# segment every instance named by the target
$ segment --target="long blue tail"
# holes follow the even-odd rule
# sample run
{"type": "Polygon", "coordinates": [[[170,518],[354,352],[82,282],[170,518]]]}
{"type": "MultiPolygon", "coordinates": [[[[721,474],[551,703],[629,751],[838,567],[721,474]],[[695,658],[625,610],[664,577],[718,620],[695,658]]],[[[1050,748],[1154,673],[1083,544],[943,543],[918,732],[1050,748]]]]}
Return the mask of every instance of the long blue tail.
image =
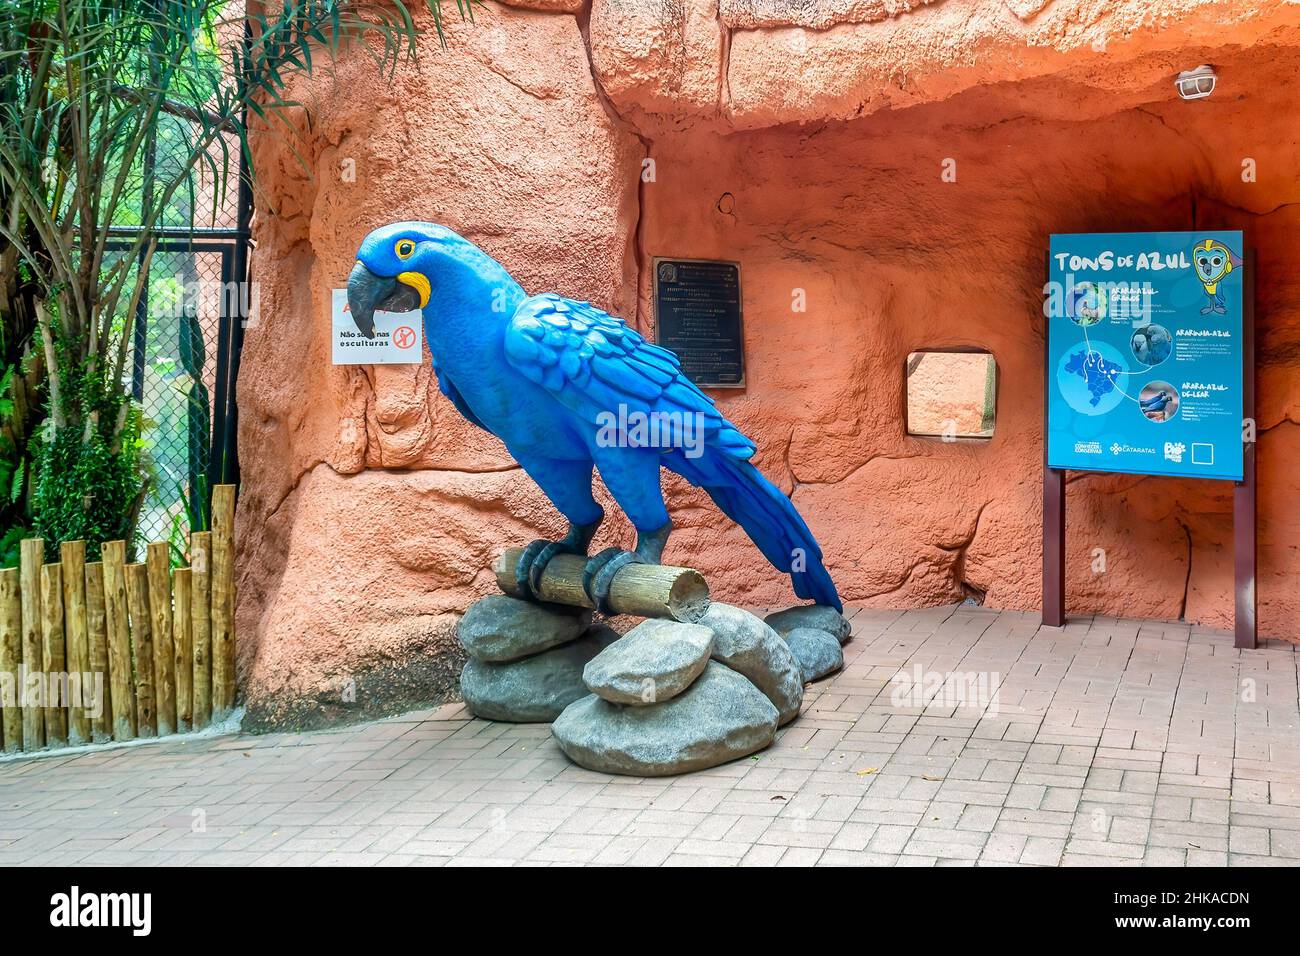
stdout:
{"type": "Polygon", "coordinates": [[[795,593],[800,597],[842,611],[842,603],[829,574],[822,563],[822,552],[812,533],[787,496],[747,460],[734,457],[721,450],[706,446],[703,456],[692,459],[679,452],[665,457],[664,465],[704,490],[727,516],[740,525],[774,567],[791,576],[795,593]]]}

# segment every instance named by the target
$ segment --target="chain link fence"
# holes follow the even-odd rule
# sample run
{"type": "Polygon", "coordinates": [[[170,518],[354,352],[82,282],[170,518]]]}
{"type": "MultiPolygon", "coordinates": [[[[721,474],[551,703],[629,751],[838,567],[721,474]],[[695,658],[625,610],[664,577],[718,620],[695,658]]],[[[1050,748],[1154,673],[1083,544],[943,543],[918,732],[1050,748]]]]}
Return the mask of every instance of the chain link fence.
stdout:
{"type": "Polygon", "coordinates": [[[213,455],[213,393],[216,386],[216,357],[224,319],[220,297],[230,279],[232,248],[206,248],[200,249],[169,245],[156,252],[150,265],[143,325],[137,317],[132,358],[132,391],[143,412],[143,434],[150,465],[150,484],[140,516],[139,533],[143,539],[183,541],[188,531],[207,529],[213,455]]]}
{"type": "MultiPolygon", "coordinates": [[[[232,132],[207,148],[207,160],[195,163],[193,177],[171,197],[153,234],[157,244],[134,316],[129,369],[131,395],[141,408],[149,483],[137,526],[137,541],[170,541],[180,554],[191,531],[208,529],[211,487],[216,484],[237,481],[234,392],[244,321],[250,307],[247,271],[251,201],[240,143],[232,132]]],[[[189,164],[196,130],[184,117],[162,116],[138,186],[145,193],[153,182],[170,182],[189,164]]],[[[223,45],[244,35],[243,3],[230,3],[218,32],[223,45]]],[[[119,251],[128,248],[127,238],[140,234],[130,222],[113,223],[119,251]]]]}

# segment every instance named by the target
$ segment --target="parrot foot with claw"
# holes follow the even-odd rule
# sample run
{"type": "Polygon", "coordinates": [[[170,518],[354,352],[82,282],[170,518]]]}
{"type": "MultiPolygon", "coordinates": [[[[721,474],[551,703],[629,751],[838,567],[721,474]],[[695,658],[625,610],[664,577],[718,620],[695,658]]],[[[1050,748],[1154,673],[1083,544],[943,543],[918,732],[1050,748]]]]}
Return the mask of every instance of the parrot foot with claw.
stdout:
{"type": "Polygon", "coordinates": [[[618,613],[609,606],[609,590],[618,571],[630,564],[661,564],[662,554],[672,528],[671,520],[652,532],[638,532],[637,545],[632,552],[613,547],[604,549],[588,561],[583,574],[583,587],[588,597],[598,611],[606,615],[618,613]]]}
{"type": "Polygon", "coordinates": [[[568,531],[563,539],[556,541],[541,539],[532,541],[524,550],[516,567],[516,582],[521,592],[533,600],[540,601],[538,593],[542,574],[551,559],[560,554],[587,556],[590,543],[604,518],[603,514],[590,524],[580,525],[571,523],[568,531]]]}

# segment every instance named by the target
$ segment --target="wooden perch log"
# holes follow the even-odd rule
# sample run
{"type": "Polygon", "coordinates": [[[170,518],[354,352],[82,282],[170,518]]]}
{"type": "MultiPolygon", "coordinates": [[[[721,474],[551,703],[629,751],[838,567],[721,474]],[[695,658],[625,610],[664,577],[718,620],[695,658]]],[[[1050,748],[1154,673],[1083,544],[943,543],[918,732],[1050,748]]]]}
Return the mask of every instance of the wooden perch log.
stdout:
{"type": "MultiPolygon", "coordinates": [[[[710,603],[708,586],[702,575],[693,569],[658,565],[631,564],[618,571],[611,582],[609,602],[615,613],[695,623],[706,613],[710,603]]],[[[581,556],[562,554],[553,558],[546,566],[539,583],[538,596],[544,602],[587,608],[593,607],[582,586],[583,572],[587,559],[581,556]]],[[[494,570],[500,588],[507,595],[518,598],[526,596],[517,586],[514,573],[524,549],[510,548],[498,558],[494,570]]]]}

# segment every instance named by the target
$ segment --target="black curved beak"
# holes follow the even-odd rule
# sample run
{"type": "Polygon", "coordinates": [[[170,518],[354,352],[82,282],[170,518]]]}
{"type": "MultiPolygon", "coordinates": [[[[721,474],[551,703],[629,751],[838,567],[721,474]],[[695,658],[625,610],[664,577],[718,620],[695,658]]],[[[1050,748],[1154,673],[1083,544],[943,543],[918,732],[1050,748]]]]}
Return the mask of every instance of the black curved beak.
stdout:
{"type": "Polygon", "coordinates": [[[367,338],[374,338],[374,315],[375,311],[402,312],[411,311],[419,306],[420,293],[409,285],[399,282],[395,278],[378,276],[358,260],[350,275],[347,286],[349,311],[358,330],[367,338]]]}

